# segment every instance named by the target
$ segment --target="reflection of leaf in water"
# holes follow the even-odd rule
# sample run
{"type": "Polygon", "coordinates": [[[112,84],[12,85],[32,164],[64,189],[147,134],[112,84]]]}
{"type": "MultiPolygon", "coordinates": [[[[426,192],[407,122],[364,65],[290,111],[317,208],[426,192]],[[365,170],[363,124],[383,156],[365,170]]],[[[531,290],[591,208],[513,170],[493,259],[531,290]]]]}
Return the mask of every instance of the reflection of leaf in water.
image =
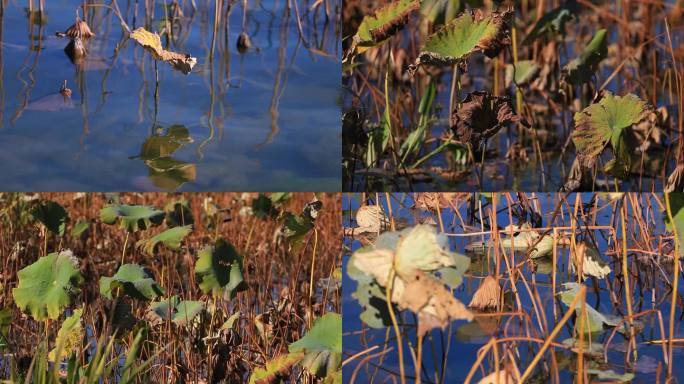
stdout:
{"type": "Polygon", "coordinates": [[[54,112],[74,108],[74,104],[71,98],[65,97],[58,92],[53,94],[48,95],[35,100],[29,103],[27,110],[40,111],[54,112]]]}
{"type": "Polygon", "coordinates": [[[148,137],[142,146],[139,158],[143,160],[148,167],[149,171],[149,177],[156,187],[167,190],[174,190],[178,188],[183,184],[190,181],[194,181],[196,177],[196,167],[194,164],[172,158],[171,155],[186,144],[194,142],[191,137],[187,128],[181,125],[172,125],[166,130],[166,134],[162,135],[155,135],[148,137]]]}

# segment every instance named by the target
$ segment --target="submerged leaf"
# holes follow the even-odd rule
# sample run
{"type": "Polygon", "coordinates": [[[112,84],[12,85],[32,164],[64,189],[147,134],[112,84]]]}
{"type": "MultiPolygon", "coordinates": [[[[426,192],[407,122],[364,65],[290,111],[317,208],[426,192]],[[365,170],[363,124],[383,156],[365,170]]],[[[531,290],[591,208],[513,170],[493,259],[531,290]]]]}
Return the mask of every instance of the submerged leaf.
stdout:
{"type": "Polygon", "coordinates": [[[57,319],[65,308],[71,304],[71,298],[78,290],[84,279],[80,272],[78,262],[70,250],[57,253],[52,253],[40,258],[34,263],[17,272],[19,283],[12,291],[13,297],[17,306],[38,321],[49,319],[57,319]]]}
{"type": "Polygon", "coordinates": [[[48,353],[48,360],[52,362],[60,362],[64,359],[80,351],[81,346],[84,335],[84,331],[81,320],[82,312],[82,308],[74,310],[73,314],[63,322],[58,332],[55,344],[56,344],[55,348],[48,353]]]}
{"type": "Polygon", "coordinates": [[[214,246],[208,246],[199,252],[197,261],[195,265],[195,274],[198,280],[200,280],[199,286],[204,293],[211,292],[214,297],[224,296],[228,298],[233,298],[238,292],[246,289],[246,284],[244,281],[242,273],[242,257],[236,250],[233,245],[223,239],[218,239],[214,246]]]}
{"type": "Polygon", "coordinates": [[[302,352],[305,354],[302,359],[302,365],[310,372],[320,378],[326,377],[340,369],[342,356],[342,318],[340,314],[334,313],[328,313],[315,320],[313,327],[299,340],[289,345],[288,349],[291,354],[302,352]]]}
{"type": "Polygon", "coordinates": [[[154,209],[153,207],[137,205],[109,205],[101,209],[100,214],[100,219],[107,224],[114,224],[119,219],[121,228],[131,232],[136,232],[139,230],[144,230],[153,226],[159,225],[164,219],[164,212],[154,209]]]}
{"type": "Polygon", "coordinates": [[[411,13],[420,8],[420,2],[417,0],[396,0],[380,8],[372,15],[365,16],[362,21],[353,39],[352,52],[359,54],[371,47],[377,46],[395,34],[404,27],[408,20],[411,13]]]}
{"type": "Polygon", "coordinates": [[[158,34],[149,32],[144,27],[140,27],[130,33],[130,38],[132,38],[147,50],[155,60],[161,60],[170,64],[176,69],[186,74],[190,73],[197,61],[197,59],[187,54],[182,54],[165,50],[162,46],[160,38],[158,34]]]}
{"type": "Polygon", "coordinates": [[[174,250],[179,248],[181,242],[192,230],[192,225],[188,225],[181,227],[174,227],[160,233],[149,239],[143,239],[137,242],[136,244],[138,248],[142,248],[148,255],[152,256],[155,248],[158,243],[162,243],[167,247],[174,250]]]}
{"type": "MultiPolygon", "coordinates": [[[[592,104],[574,116],[575,128],[572,134],[572,139],[576,147],[578,160],[583,167],[592,168],[596,160],[609,142],[616,153],[616,157],[621,155],[620,148],[625,145],[623,131],[631,126],[640,122],[646,118],[651,108],[637,96],[630,94],[623,96],[613,96],[610,92],[606,92],[600,102],[592,104]]],[[[629,169],[629,158],[618,157],[623,164],[629,169]]]]}
{"type": "Polygon", "coordinates": [[[51,201],[41,201],[31,209],[31,214],[35,220],[39,221],[51,232],[59,236],[63,236],[66,229],[66,223],[69,219],[69,216],[66,210],[58,203],[51,201]]]}
{"type": "Polygon", "coordinates": [[[588,44],[580,56],[571,61],[563,67],[563,80],[574,85],[581,85],[590,81],[594,73],[598,70],[600,62],[607,57],[608,52],[606,35],[607,29],[600,29],[588,44]]]}
{"type": "Polygon", "coordinates": [[[480,148],[489,138],[493,136],[508,123],[517,122],[520,120],[514,111],[511,103],[509,97],[498,97],[482,91],[477,91],[467,95],[459,108],[452,112],[452,118],[453,124],[451,128],[454,132],[458,141],[464,144],[469,143],[475,149],[480,148]]]}
{"type": "Polygon", "coordinates": [[[145,269],[137,264],[124,264],[119,269],[115,275],[111,277],[101,277],[99,283],[100,293],[107,298],[112,299],[112,293],[119,289],[125,294],[131,297],[142,300],[148,300],[153,299],[164,294],[163,288],[158,285],[153,278],[151,278],[145,269]]]}
{"type": "Polygon", "coordinates": [[[460,62],[476,51],[480,51],[490,58],[495,57],[504,45],[509,44],[508,29],[508,24],[513,14],[513,11],[493,12],[486,16],[478,11],[473,15],[466,13],[449,22],[428,38],[417,60],[417,64],[446,65],[453,65],[460,62]]]}

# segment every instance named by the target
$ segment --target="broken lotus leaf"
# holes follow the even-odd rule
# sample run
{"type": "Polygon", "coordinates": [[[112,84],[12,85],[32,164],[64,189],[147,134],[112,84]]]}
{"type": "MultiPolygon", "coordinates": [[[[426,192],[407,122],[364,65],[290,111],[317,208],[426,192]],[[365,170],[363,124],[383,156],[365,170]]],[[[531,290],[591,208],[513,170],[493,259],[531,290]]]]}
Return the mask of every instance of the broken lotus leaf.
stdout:
{"type": "Polygon", "coordinates": [[[383,328],[391,325],[391,318],[389,314],[387,303],[385,299],[385,295],[380,286],[373,277],[361,271],[351,261],[347,263],[347,273],[349,277],[357,282],[357,290],[350,295],[355,299],[364,310],[359,316],[364,323],[373,328],[383,328]]]}
{"type": "Polygon", "coordinates": [[[69,219],[69,216],[66,210],[58,203],[51,201],[41,201],[31,209],[31,214],[34,219],[39,221],[44,225],[46,229],[58,236],[63,236],[66,229],[66,224],[69,219]]]}
{"type": "Polygon", "coordinates": [[[532,228],[528,223],[524,223],[523,225],[519,226],[512,225],[505,228],[501,233],[506,235],[518,232],[511,237],[500,238],[500,243],[503,248],[513,249],[517,251],[524,251],[529,254],[530,258],[541,258],[550,254],[553,249],[553,238],[549,235],[544,235],[540,241],[540,236],[538,232],[529,230],[532,228]]]}
{"type": "Polygon", "coordinates": [[[161,60],[170,64],[176,69],[186,74],[190,73],[197,61],[197,59],[187,54],[182,54],[166,50],[162,46],[160,38],[158,34],[149,32],[144,27],[140,27],[130,33],[130,38],[134,39],[139,44],[145,48],[152,56],[156,60],[161,60]]]}
{"type": "Polygon", "coordinates": [[[82,20],[77,15],[75,23],[68,28],[64,33],[65,36],[74,39],[78,37],[87,39],[93,37],[94,33],[90,29],[87,23],[83,20],[82,20]]]}
{"type": "Polygon", "coordinates": [[[609,92],[605,92],[604,97],[597,103],[592,104],[574,116],[575,128],[571,135],[576,148],[578,160],[583,167],[590,168],[595,164],[596,160],[608,143],[610,143],[618,160],[627,170],[631,167],[629,153],[625,154],[625,150],[629,150],[624,140],[624,131],[633,125],[639,123],[647,117],[651,109],[649,105],[638,97],[632,94],[624,96],[614,96],[609,92]]]}
{"type": "Polygon", "coordinates": [[[420,8],[420,1],[416,0],[396,0],[380,8],[372,15],[365,16],[362,21],[353,39],[352,54],[358,54],[362,53],[369,48],[377,46],[395,34],[403,28],[408,21],[410,14],[420,8]]]}
{"type": "Polygon", "coordinates": [[[48,353],[48,360],[52,362],[59,362],[75,353],[79,352],[81,348],[82,340],[84,336],[84,331],[81,319],[82,313],[82,309],[81,308],[74,310],[71,316],[64,320],[58,332],[55,344],[56,344],[55,348],[48,353]]]}
{"type": "Polygon", "coordinates": [[[452,124],[451,129],[455,134],[458,141],[464,144],[468,143],[475,149],[479,148],[485,144],[488,139],[496,134],[506,124],[520,121],[519,117],[515,113],[509,98],[493,96],[487,92],[477,91],[467,95],[459,108],[452,112],[452,124]]]}
{"type": "Polygon", "coordinates": [[[573,255],[573,267],[582,263],[582,272],[583,278],[587,278],[587,276],[592,276],[598,279],[602,279],[611,273],[611,269],[602,259],[597,249],[589,243],[582,241],[577,244],[573,255]]]}
{"type": "Polygon", "coordinates": [[[156,283],[154,279],[150,277],[146,270],[138,264],[123,264],[119,269],[115,275],[111,277],[101,277],[99,283],[100,293],[108,299],[112,299],[112,292],[122,288],[123,293],[133,298],[143,300],[148,300],[153,299],[164,294],[163,288],[156,283]]]}
{"type": "Polygon", "coordinates": [[[152,256],[155,248],[157,244],[162,243],[167,247],[175,250],[179,248],[181,242],[192,230],[192,224],[180,227],[174,227],[166,230],[148,239],[143,239],[137,242],[136,246],[143,249],[148,255],[152,256]]]}
{"type": "Polygon", "coordinates": [[[100,219],[107,224],[114,224],[119,219],[121,228],[131,232],[136,232],[139,230],[144,230],[153,226],[159,225],[164,219],[164,212],[157,210],[152,207],[139,205],[109,205],[101,209],[100,214],[100,219]]]}
{"type": "Polygon", "coordinates": [[[246,286],[242,273],[242,257],[237,251],[232,244],[223,239],[218,239],[214,246],[208,246],[199,252],[195,267],[195,274],[198,280],[200,280],[199,286],[204,293],[211,293],[215,297],[224,296],[228,298],[234,298],[237,292],[245,290],[246,286]]]}
{"type": "Polygon", "coordinates": [[[299,340],[289,345],[288,349],[291,354],[304,353],[301,363],[309,372],[320,378],[325,378],[337,371],[341,368],[342,354],[342,318],[340,314],[334,313],[328,313],[315,320],[313,327],[299,340]]]}
{"type": "Polygon", "coordinates": [[[18,286],[11,291],[17,306],[38,321],[49,319],[53,320],[58,318],[64,309],[71,304],[71,298],[78,290],[84,279],[79,270],[78,260],[74,257],[72,252],[67,250],[57,253],[52,253],[40,258],[34,263],[26,267],[18,272],[18,286]]]}
{"type": "Polygon", "coordinates": [[[512,10],[501,12],[493,12],[486,16],[478,10],[473,14],[467,12],[449,22],[429,37],[425,43],[415,64],[446,65],[453,65],[461,62],[474,52],[480,51],[490,58],[495,57],[504,45],[509,44],[508,29],[508,23],[513,14],[512,10]]]}
{"type": "Polygon", "coordinates": [[[564,66],[562,70],[562,77],[565,82],[575,85],[581,85],[590,81],[594,73],[598,70],[600,62],[607,57],[608,53],[607,42],[606,37],[607,29],[600,29],[588,44],[580,56],[574,59],[564,66]]]}

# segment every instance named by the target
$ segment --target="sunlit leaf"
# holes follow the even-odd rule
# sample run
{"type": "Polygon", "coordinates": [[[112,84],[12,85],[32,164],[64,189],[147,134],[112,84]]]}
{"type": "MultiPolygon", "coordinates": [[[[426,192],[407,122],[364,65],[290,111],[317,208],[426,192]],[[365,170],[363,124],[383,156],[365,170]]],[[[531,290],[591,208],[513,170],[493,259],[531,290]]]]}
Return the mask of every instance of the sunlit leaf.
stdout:
{"type": "Polygon", "coordinates": [[[600,380],[609,380],[612,382],[631,382],[635,377],[634,373],[629,372],[622,374],[618,374],[611,370],[587,369],[587,373],[590,375],[595,375],[600,380]]]}
{"type": "Polygon", "coordinates": [[[34,263],[26,267],[18,272],[18,286],[12,290],[15,303],[21,309],[39,321],[49,319],[56,320],[71,303],[71,299],[78,291],[84,279],[80,272],[78,261],[73,255],[71,251],[63,251],[58,253],[52,253],[40,258],[34,263]]]}
{"type": "Polygon", "coordinates": [[[228,298],[233,298],[239,292],[247,289],[242,273],[242,257],[236,250],[233,245],[223,239],[218,239],[214,246],[208,246],[199,252],[197,261],[195,265],[195,274],[199,282],[199,286],[204,293],[210,293],[215,297],[224,296],[228,298]]]}
{"type": "MultiPolygon", "coordinates": [[[[607,91],[600,102],[592,104],[574,116],[575,128],[572,134],[572,139],[577,150],[578,161],[585,167],[592,167],[605,147],[610,143],[614,150],[619,149],[622,144],[625,129],[637,124],[648,116],[650,109],[647,103],[636,96],[631,94],[624,96],[614,96],[607,91]]],[[[629,158],[623,160],[629,166],[629,158]]],[[[617,155],[623,152],[618,151],[617,155]]]]}
{"type": "Polygon", "coordinates": [[[292,353],[280,355],[266,362],[266,366],[262,368],[256,368],[250,376],[249,384],[268,384],[276,382],[279,376],[285,374],[290,368],[301,360],[304,354],[300,352],[301,353],[292,353]]]}
{"type": "Polygon", "coordinates": [[[154,250],[157,244],[162,243],[167,247],[175,250],[179,248],[181,242],[192,230],[192,224],[180,227],[174,227],[164,231],[148,239],[143,239],[137,242],[136,246],[144,250],[144,252],[151,256],[154,254],[154,250]]]}
{"type": "Polygon", "coordinates": [[[355,36],[353,38],[353,44],[357,53],[361,53],[371,47],[377,46],[395,34],[403,28],[408,21],[410,14],[421,7],[419,0],[396,0],[380,8],[372,15],[365,16],[360,25],[355,36]]]}
{"type": "Polygon", "coordinates": [[[125,294],[136,299],[145,300],[153,299],[164,294],[164,289],[156,283],[144,268],[137,264],[124,264],[119,269],[115,275],[111,277],[101,277],[99,283],[100,293],[107,298],[112,299],[112,294],[119,290],[125,294]]]}
{"type": "Polygon", "coordinates": [[[55,348],[49,352],[48,359],[52,362],[60,362],[71,355],[79,352],[81,348],[82,340],[84,336],[84,330],[81,319],[82,313],[82,309],[80,308],[73,311],[72,315],[63,322],[58,332],[55,344],[55,348]]]}
{"type": "Polygon", "coordinates": [[[502,13],[494,12],[486,16],[479,11],[474,15],[465,13],[445,25],[427,39],[416,62],[423,64],[442,65],[453,65],[462,61],[474,52],[480,51],[489,57],[495,57],[504,45],[509,44],[508,31],[508,23],[513,11],[507,11],[502,13]]]}
{"type": "Polygon", "coordinates": [[[130,38],[134,39],[139,44],[149,52],[155,60],[161,60],[173,65],[171,66],[185,74],[189,74],[198,60],[188,54],[182,54],[166,50],[162,47],[161,40],[158,34],[149,32],[144,27],[140,27],[130,33],[130,38]]]}
{"type": "Polygon", "coordinates": [[[313,327],[299,340],[289,345],[289,353],[295,353],[302,352],[305,354],[302,360],[302,365],[311,373],[321,378],[324,378],[340,369],[341,365],[342,351],[342,318],[340,314],[334,313],[328,313],[315,320],[313,327]]]}
{"type": "Polygon", "coordinates": [[[39,221],[51,232],[62,237],[66,230],[66,224],[69,219],[68,212],[58,203],[51,201],[41,201],[32,208],[31,213],[34,219],[39,221]]]}
{"type": "Polygon", "coordinates": [[[136,232],[139,230],[144,230],[153,226],[159,225],[164,219],[164,212],[154,209],[153,207],[137,205],[108,205],[100,210],[100,219],[107,224],[114,224],[118,219],[121,228],[131,232],[136,232]]]}

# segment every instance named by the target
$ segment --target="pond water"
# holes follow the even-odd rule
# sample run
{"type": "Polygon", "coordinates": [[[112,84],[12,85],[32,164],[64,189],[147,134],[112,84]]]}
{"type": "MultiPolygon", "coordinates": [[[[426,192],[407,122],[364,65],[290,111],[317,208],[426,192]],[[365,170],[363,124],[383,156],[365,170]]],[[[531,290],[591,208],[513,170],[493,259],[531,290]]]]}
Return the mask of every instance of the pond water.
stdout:
{"type": "MultiPolygon", "coordinates": [[[[155,78],[155,63],[148,52],[128,38],[112,9],[89,6],[85,19],[96,36],[84,42],[89,55],[74,64],[63,50],[70,39],[55,36],[74,23],[77,2],[62,0],[48,2],[41,17],[36,1],[33,14],[22,3],[10,2],[0,13],[0,162],[4,165],[0,183],[4,190],[58,191],[123,190],[339,190],[341,141],[339,133],[339,34],[334,13],[327,19],[324,7],[303,0],[296,9],[287,9],[288,1],[272,0],[223,3],[220,12],[215,12],[214,1],[181,1],[178,9],[171,0],[151,2],[117,1],[123,18],[131,30],[142,26],[156,33],[171,24],[174,38],[161,37],[166,50],[191,54],[198,62],[187,76],[163,62],[157,62],[158,83],[155,78]],[[236,43],[243,30],[250,38],[253,47],[241,54],[236,43]],[[73,96],[67,100],[58,92],[65,81],[73,96]],[[296,19],[300,15],[301,33],[296,19]]],[[[329,12],[334,12],[339,1],[331,1],[329,12]]]]}
{"type": "MultiPolygon", "coordinates": [[[[474,322],[454,321],[445,331],[434,330],[425,337],[423,349],[423,383],[436,383],[436,375],[445,360],[445,382],[454,383],[463,382],[477,358],[477,353],[492,337],[523,336],[528,334],[517,316],[479,317],[474,322]]],[[[364,325],[359,317],[364,310],[352,295],[357,290],[357,282],[346,273],[350,253],[344,256],[343,297],[343,340],[345,359],[374,346],[378,347],[344,366],[344,377],[348,379],[356,373],[355,382],[398,382],[399,368],[394,331],[390,328],[375,329],[364,325]],[[386,347],[395,349],[381,357],[371,358],[359,368],[359,362],[370,355],[382,353],[387,336],[390,340],[386,347]]],[[[609,344],[607,363],[586,359],[585,368],[612,370],[617,373],[632,372],[636,375],[633,382],[655,382],[659,362],[664,373],[663,352],[662,346],[645,342],[661,338],[657,315],[645,315],[639,323],[644,328],[637,336],[638,358],[635,366],[627,367],[625,363],[625,349],[629,340],[618,332],[609,344]]],[[[631,253],[633,271],[639,271],[639,279],[631,279],[635,313],[652,309],[661,309],[667,333],[670,300],[669,291],[646,256],[631,253]],[[659,298],[653,303],[652,296],[659,298]]],[[[464,254],[472,259],[462,285],[454,293],[456,298],[465,304],[469,303],[480,283],[481,277],[491,273],[482,253],[474,252],[468,245],[481,244],[483,237],[450,237],[450,250],[464,254]]],[[[553,297],[551,286],[551,258],[538,259],[536,274],[525,266],[524,275],[532,290],[538,294],[550,330],[568,309],[553,297]]],[[[625,303],[620,291],[623,287],[612,272],[606,280],[586,279],[587,302],[605,314],[619,315],[626,307],[616,308],[612,303],[609,284],[620,302],[625,303]]],[[[398,226],[414,225],[417,215],[408,208],[413,204],[410,197],[398,194],[393,196],[393,213],[398,226]]],[[[563,349],[556,349],[560,382],[573,382],[576,359],[575,354],[563,349]]],[[[605,256],[607,250],[613,249],[612,238],[606,230],[593,230],[592,234],[604,259],[615,272],[621,268],[618,258],[605,256]]],[[[518,367],[522,373],[538,350],[538,344],[520,342],[515,350],[518,367]]],[[[576,280],[575,275],[568,273],[568,249],[558,247],[557,284],[576,280]]],[[[665,232],[663,220],[656,205],[642,206],[644,214],[653,220],[648,223],[654,237],[665,232]]],[[[553,195],[539,194],[543,228],[548,225],[557,202],[553,195]]],[[[342,200],[345,211],[344,227],[356,226],[350,218],[359,206],[359,195],[345,195],[342,200]]],[[[532,317],[531,324],[537,325],[532,302],[523,283],[519,279],[516,286],[519,291],[523,309],[532,317]]],[[[447,233],[464,233],[455,214],[445,209],[441,212],[447,233]]],[[[602,200],[596,219],[596,225],[610,225],[611,206],[602,200]]],[[[409,312],[404,312],[402,317],[409,331],[403,334],[415,346],[415,317],[409,312]]],[[[413,381],[415,376],[413,361],[405,340],[404,355],[407,381],[413,381]]],[[[631,231],[635,224],[630,215],[628,223],[629,248],[639,248],[635,241],[643,240],[643,236],[631,231]]],[[[506,205],[500,204],[496,222],[502,228],[511,223],[506,205]]],[[[572,318],[555,339],[558,343],[571,336],[574,322],[572,318]]],[[[675,333],[680,336],[684,330],[681,320],[682,311],[678,304],[675,320],[675,333]]],[[[671,258],[661,258],[661,265],[664,275],[672,278],[671,258]]],[[[611,332],[610,329],[592,336],[593,342],[605,343],[611,332]]],[[[352,251],[359,249],[362,243],[345,239],[345,248],[352,251]]],[[[684,377],[684,367],[675,363],[673,373],[674,377],[684,377]]],[[[674,361],[684,358],[684,349],[674,347],[674,361]]],[[[548,376],[534,375],[529,382],[548,382],[548,376]]],[[[475,223],[467,232],[480,232],[480,223],[475,223]]],[[[489,372],[494,371],[489,356],[484,362],[489,372]]],[[[589,202],[593,195],[588,193],[581,196],[583,202],[589,202]]],[[[469,225],[466,209],[462,207],[460,214],[469,225]]],[[[523,258],[523,252],[516,252],[516,264],[523,258]]],[[[476,383],[483,376],[479,370],[473,379],[476,383]]],[[[574,203],[575,197],[571,194],[567,200],[574,203]]],[[[384,195],[380,203],[386,208],[384,195]]],[[[507,309],[513,312],[517,309],[514,303],[513,308],[507,309]]],[[[420,217],[432,215],[423,212],[420,217]]],[[[564,222],[569,226],[567,215],[564,222]]]]}

